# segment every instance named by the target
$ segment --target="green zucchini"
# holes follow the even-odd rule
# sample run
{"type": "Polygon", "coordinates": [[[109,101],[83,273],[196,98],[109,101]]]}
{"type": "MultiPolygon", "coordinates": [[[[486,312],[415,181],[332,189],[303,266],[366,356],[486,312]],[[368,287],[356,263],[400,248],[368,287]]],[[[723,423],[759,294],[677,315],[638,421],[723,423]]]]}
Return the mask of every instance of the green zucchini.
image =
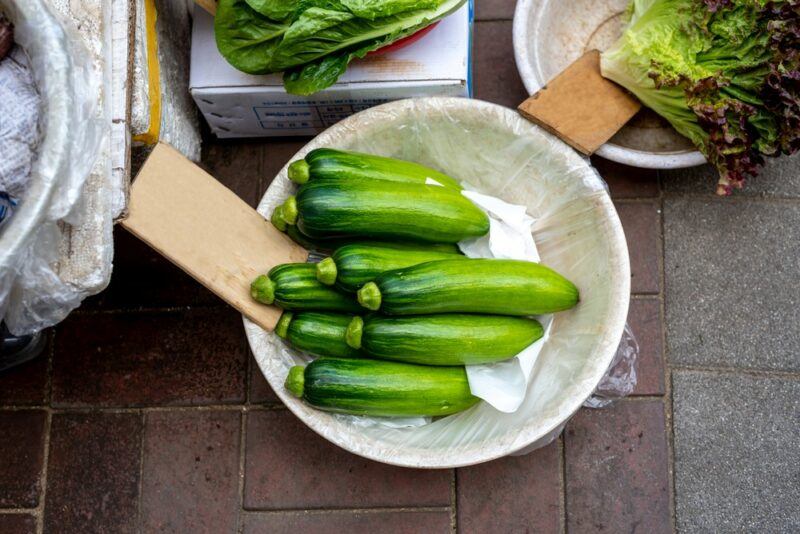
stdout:
{"type": "Polygon", "coordinates": [[[314,310],[353,313],[360,311],[358,304],[350,295],[346,295],[328,286],[321,284],[316,278],[316,265],[309,263],[290,263],[277,266],[270,270],[267,275],[261,275],[254,280],[251,285],[251,297],[260,302],[266,304],[274,304],[284,309],[291,310],[314,310]]]}
{"type": "Polygon", "coordinates": [[[286,232],[288,225],[284,217],[283,212],[284,208],[283,205],[279,205],[274,209],[270,218],[270,221],[275,228],[282,232],[286,232]]]}
{"type": "Polygon", "coordinates": [[[431,180],[445,187],[460,191],[462,188],[456,180],[438,171],[419,164],[403,160],[356,152],[325,148],[310,151],[303,160],[298,160],[290,164],[288,171],[289,179],[299,184],[303,184],[311,180],[331,178],[340,179],[372,179],[423,184],[429,184],[431,180]]]}
{"type": "Polygon", "coordinates": [[[457,247],[451,244],[426,246],[420,245],[377,243],[348,244],[338,249],[329,257],[317,264],[317,279],[328,286],[335,283],[338,288],[348,292],[355,292],[366,283],[371,281],[383,272],[436,260],[466,258],[459,252],[457,247]]]}
{"type": "Polygon", "coordinates": [[[366,359],[320,358],[310,363],[307,367],[295,366],[290,371],[284,386],[294,395],[303,399],[310,405],[322,410],[343,413],[376,416],[441,416],[460,412],[476,404],[480,400],[471,394],[464,367],[431,367],[366,359]]]}
{"type": "Polygon", "coordinates": [[[288,237],[301,246],[310,251],[315,251],[323,253],[331,252],[344,245],[352,243],[354,239],[339,239],[335,238],[329,239],[312,239],[302,234],[296,225],[288,225],[283,217],[283,206],[278,206],[273,212],[270,220],[275,227],[282,232],[286,233],[288,237]]]}
{"type": "Polygon", "coordinates": [[[354,317],[350,315],[322,312],[295,312],[285,311],[279,320],[275,328],[275,333],[286,341],[292,347],[316,356],[348,357],[352,358],[359,357],[361,353],[357,348],[350,347],[346,341],[346,335],[348,327],[354,317]]]}
{"type": "MultiPolygon", "coordinates": [[[[352,236],[390,240],[401,240],[443,243],[456,243],[466,238],[485,235],[489,229],[489,220],[486,214],[460,193],[443,187],[379,180],[343,180],[327,179],[308,182],[299,189],[295,203],[298,212],[297,225],[303,234],[313,238],[352,236]]],[[[291,218],[287,216],[286,221],[291,223],[291,218]]]]}
{"type": "Polygon", "coordinates": [[[441,260],[387,272],[362,287],[357,294],[359,302],[369,310],[378,310],[389,315],[409,315],[451,313],[478,313],[520,316],[543,314],[565,310],[575,306],[579,298],[578,290],[574,284],[553,270],[537,263],[515,260],[489,259],[468,259],[464,260],[441,260]]]}
{"type": "Polygon", "coordinates": [[[423,247],[430,250],[455,254],[461,254],[458,245],[451,243],[440,243],[398,242],[363,241],[357,238],[338,238],[316,239],[306,236],[294,225],[288,224],[283,218],[283,205],[276,207],[271,217],[272,224],[279,230],[285,233],[295,242],[310,251],[315,251],[323,254],[330,253],[344,246],[357,243],[379,246],[394,246],[423,247]]]}
{"type": "Polygon", "coordinates": [[[337,239],[323,240],[315,240],[303,235],[295,225],[288,225],[285,232],[293,241],[310,251],[315,251],[328,254],[343,244],[351,242],[351,240],[341,240],[337,239]]]}
{"type": "Polygon", "coordinates": [[[543,335],[543,328],[539,322],[530,318],[487,315],[443,314],[426,316],[396,317],[370,316],[363,319],[357,316],[353,318],[346,331],[346,341],[351,347],[362,350],[368,355],[376,358],[427,365],[463,365],[493,363],[514,357],[543,335]]]}

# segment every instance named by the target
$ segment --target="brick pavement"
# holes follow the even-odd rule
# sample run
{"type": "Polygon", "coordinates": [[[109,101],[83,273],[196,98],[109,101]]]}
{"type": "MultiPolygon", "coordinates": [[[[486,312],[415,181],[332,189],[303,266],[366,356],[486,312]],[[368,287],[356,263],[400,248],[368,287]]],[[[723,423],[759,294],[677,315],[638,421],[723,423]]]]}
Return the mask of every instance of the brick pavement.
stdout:
{"type": "MultiPolygon", "coordinates": [[[[257,370],[236,314],[170,264],[118,228],[115,268],[111,286],[56,328],[45,357],[0,377],[0,428],[10,431],[0,434],[0,531],[13,534],[35,532],[264,532],[567,532],[673,531],[676,523],[691,531],[722,526],[706,509],[722,503],[735,511],[743,496],[706,495],[693,472],[736,450],[743,438],[738,434],[698,457],[696,435],[709,415],[673,398],[673,380],[689,398],[714,384],[672,369],[669,346],[679,347],[679,365],[701,367],[706,361],[684,349],[683,333],[666,343],[665,309],[671,324],[683,325],[677,313],[695,313],[670,296],[680,280],[663,260],[665,224],[668,242],[681,239],[693,227],[664,221],[664,212],[685,216],[679,195],[699,196],[718,207],[726,202],[684,183],[666,186],[667,173],[632,169],[597,159],[623,221],[631,253],[633,298],[629,320],[641,344],[640,381],[632,397],[600,411],[581,410],[555,442],[530,454],[457,470],[425,471],[388,467],[343,452],[308,430],[281,405],[257,370]],[[675,479],[682,493],[674,502],[675,479]]],[[[512,0],[489,0],[478,4],[474,54],[476,97],[512,106],[525,96],[512,61],[511,36],[512,0]]],[[[279,140],[264,142],[207,142],[203,165],[253,206],[276,172],[305,141],[279,140]]],[[[797,520],[798,506],[772,506],[789,517],[764,524],[781,528],[797,520]]],[[[786,424],[771,449],[776,454],[798,437],[786,424]]],[[[724,465],[700,481],[706,485],[735,480],[724,465]]],[[[761,431],[782,424],[781,411],[796,409],[789,401],[773,405],[778,412],[761,431]]],[[[779,378],[786,392],[797,391],[797,376],[789,368],[779,378]]],[[[740,417],[741,433],[746,433],[749,419],[740,417]]],[[[753,391],[763,386],[763,380],[745,385],[753,391]]],[[[776,357],[775,365],[785,365],[785,357],[776,357]]]]}

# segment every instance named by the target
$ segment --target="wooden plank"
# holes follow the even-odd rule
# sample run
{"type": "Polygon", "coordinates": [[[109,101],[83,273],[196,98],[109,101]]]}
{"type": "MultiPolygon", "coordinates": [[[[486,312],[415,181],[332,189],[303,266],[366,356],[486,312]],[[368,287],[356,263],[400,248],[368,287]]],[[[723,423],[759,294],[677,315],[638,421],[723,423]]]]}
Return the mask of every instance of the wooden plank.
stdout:
{"type": "Polygon", "coordinates": [[[236,195],[199,167],[168,145],[160,142],[153,151],[139,173],[131,188],[128,218],[120,223],[129,231],[152,247],[240,312],[265,329],[273,329],[281,313],[279,309],[255,302],[249,295],[249,285],[256,276],[281,263],[304,262],[308,252],[293,242],[236,195]]]}
{"type": "Polygon", "coordinates": [[[216,0],[195,0],[195,2],[213,16],[216,14],[216,0]]]}
{"type": "Polygon", "coordinates": [[[600,53],[594,49],[583,55],[538,92],[517,107],[521,114],[557,136],[584,154],[590,155],[606,142],[640,110],[641,104],[638,100],[620,86],[602,77],[600,70],[600,53]]]}

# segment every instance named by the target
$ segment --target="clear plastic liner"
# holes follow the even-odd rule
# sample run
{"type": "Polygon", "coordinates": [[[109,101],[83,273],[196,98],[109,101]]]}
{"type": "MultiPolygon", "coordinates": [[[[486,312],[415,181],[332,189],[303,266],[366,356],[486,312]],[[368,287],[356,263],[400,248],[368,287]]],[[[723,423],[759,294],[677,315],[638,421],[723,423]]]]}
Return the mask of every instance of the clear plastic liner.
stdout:
{"type": "Polygon", "coordinates": [[[584,406],[590,408],[602,408],[611,404],[615,400],[630,395],[633,391],[637,382],[637,373],[639,346],[634,334],[629,325],[626,324],[621,340],[611,365],[592,395],[584,402],[584,406]]]}
{"type": "MultiPolygon", "coordinates": [[[[473,100],[450,98],[428,98],[395,102],[364,111],[332,127],[312,141],[296,157],[322,145],[350,149],[416,161],[452,175],[479,191],[513,204],[523,204],[535,220],[532,231],[542,262],[572,280],[581,290],[581,301],[575,309],[554,315],[551,333],[534,365],[523,404],[513,413],[502,413],[483,401],[467,411],[414,427],[389,428],[384,421],[360,421],[314,409],[289,394],[282,385],[290,367],[308,359],[284,346],[278,337],[245,320],[246,332],[260,369],[283,402],[313,430],[351,452],[386,463],[417,467],[448,467],[473,464],[541,447],[556,437],[570,416],[594,393],[614,361],[625,326],[630,290],[630,270],[626,244],[620,222],[601,178],[588,162],[559,140],[505,108],[473,100]]],[[[297,188],[286,177],[285,166],[261,201],[259,212],[268,217],[274,208],[297,188]]],[[[612,391],[629,392],[631,385],[620,379],[626,372],[619,371],[601,393],[607,398],[612,391]]],[[[620,361],[632,363],[636,355],[635,344],[626,343],[620,361]]]]}
{"type": "Polygon", "coordinates": [[[78,35],[41,0],[0,0],[0,5],[15,25],[15,39],[28,55],[40,95],[44,104],[41,122],[42,137],[32,169],[29,187],[13,218],[0,234],[0,313],[13,333],[19,334],[33,332],[60,321],[86,296],[82,290],[62,281],[58,274],[59,247],[61,240],[60,224],[81,222],[76,218],[83,188],[97,157],[107,130],[98,98],[103,88],[100,77],[94,71],[91,58],[78,35]]]}
{"type": "Polygon", "coordinates": [[[15,46],[5,59],[0,60],[0,138],[0,180],[0,194],[5,193],[17,201],[23,197],[28,185],[36,147],[39,141],[39,118],[41,103],[34,81],[27,56],[21,47],[15,46]]]}

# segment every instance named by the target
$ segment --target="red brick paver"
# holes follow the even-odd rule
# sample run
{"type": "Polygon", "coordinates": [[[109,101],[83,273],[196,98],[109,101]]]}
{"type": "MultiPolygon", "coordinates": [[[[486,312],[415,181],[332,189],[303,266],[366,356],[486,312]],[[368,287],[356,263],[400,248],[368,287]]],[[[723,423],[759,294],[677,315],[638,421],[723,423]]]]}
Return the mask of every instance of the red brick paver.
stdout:
{"type": "Polygon", "coordinates": [[[474,92],[476,98],[514,108],[526,99],[528,95],[520,78],[513,59],[513,48],[511,32],[512,24],[509,20],[508,21],[486,22],[476,25],[474,31],[476,44],[473,48],[474,74],[474,92]]]}
{"type": "Polygon", "coordinates": [[[670,513],[670,486],[667,466],[668,454],[665,429],[664,406],[662,400],[621,401],[603,410],[582,410],[568,423],[565,434],[567,509],[567,530],[571,533],[596,532],[645,532],[649,534],[672,532],[670,513]]]}
{"type": "MultiPolygon", "coordinates": [[[[19,366],[6,371],[0,374],[0,405],[40,405],[45,402],[47,377],[48,358],[50,350],[49,344],[44,350],[44,355],[19,366]]],[[[48,331],[45,335],[49,335],[48,331]]]]}
{"type": "Polygon", "coordinates": [[[43,466],[46,414],[39,410],[0,412],[0,508],[29,508],[36,507],[39,501],[40,489],[40,479],[43,466]]]}
{"type": "Polygon", "coordinates": [[[255,207],[261,196],[262,190],[261,186],[263,143],[244,140],[227,140],[214,143],[203,143],[203,166],[209,172],[251,206],[255,207]]]}
{"type": "Polygon", "coordinates": [[[131,314],[94,314],[74,315],[58,327],[53,374],[53,402],[61,406],[80,406],[175,405],[234,402],[243,401],[245,393],[246,340],[242,329],[241,316],[230,308],[131,314]]]}
{"type": "Polygon", "coordinates": [[[659,260],[661,256],[661,216],[658,202],[635,202],[615,203],[627,240],[631,266],[631,292],[636,293],[659,293],[661,288],[659,260]]]}
{"type": "Polygon", "coordinates": [[[151,248],[120,227],[114,229],[115,251],[114,263],[111,281],[108,288],[100,294],[85,301],[81,309],[98,309],[128,310],[132,309],[207,305],[219,305],[220,301],[216,296],[151,248]]]}
{"type": "Polygon", "coordinates": [[[515,0],[480,0],[475,2],[475,16],[476,20],[492,20],[505,19],[509,20],[513,18],[514,10],[516,4],[515,0]]]}
{"type": "Polygon", "coordinates": [[[37,529],[36,524],[36,518],[28,514],[16,513],[14,514],[0,514],[0,531],[4,534],[35,534],[37,529]]]}
{"type": "Polygon", "coordinates": [[[281,401],[272,389],[261,371],[252,355],[250,361],[251,370],[250,375],[249,400],[251,403],[258,404],[272,405],[281,404],[281,401]]]}
{"type": "Polygon", "coordinates": [[[305,146],[312,138],[299,137],[301,138],[292,138],[272,140],[263,146],[264,154],[261,175],[261,191],[265,191],[280,170],[293,158],[294,154],[305,146]]]}
{"type": "Polygon", "coordinates": [[[247,431],[244,505],[249,509],[290,509],[431,506],[446,506],[450,504],[451,472],[447,470],[415,470],[389,466],[361,458],[343,450],[318,436],[287,410],[252,411],[248,416],[247,431]]]}
{"type": "Polygon", "coordinates": [[[81,414],[54,415],[52,420],[47,487],[47,500],[44,513],[45,532],[64,534],[95,532],[122,534],[137,532],[137,518],[142,422],[140,414],[91,413],[81,414]]]}
{"type": "Polygon", "coordinates": [[[494,532],[500,533],[515,532],[555,533],[560,532],[562,495],[560,453],[557,441],[545,447],[523,456],[504,458],[487,463],[457,470],[458,520],[459,532],[464,534],[494,532]]]}
{"type": "Polygon", "coordinates": [[[390,511],[364,512],[289,512],[264,514],[252,513],[245,514],[243,534],[323,534],[336,533],[359,534],[445,534],[451,532],[451,520],[449,512],[445,511],[394,512],[390,511]]]}
{"type": "Polygon", "coordinates": [[[240,412],[236,411],[169,411],[146,414],[142,480],[141,517],[142,532],[176,533],[219,533],[235,531],[238,517],[239,493],[240,412]]]}
{"type": "Polygon", "coordinates": [[[663,395],[665,391],[662,330],[663,320],[660,301],[654,298],[645,299],[631,299],[628,317],[628,323],[638,343],[640,351],[638,359],[637,376],[637,383],[633,395],[663,395]]]}

